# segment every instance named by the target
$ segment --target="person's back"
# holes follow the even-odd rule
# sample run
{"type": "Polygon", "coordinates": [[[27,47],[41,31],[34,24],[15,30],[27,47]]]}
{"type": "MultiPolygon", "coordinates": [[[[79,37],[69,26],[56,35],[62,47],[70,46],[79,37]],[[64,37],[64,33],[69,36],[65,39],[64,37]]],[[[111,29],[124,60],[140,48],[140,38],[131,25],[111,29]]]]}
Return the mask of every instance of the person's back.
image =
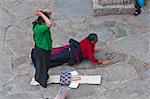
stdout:
{"type": "Polygon", "coordinates": [[[80,41],[80,46],[83,59],[84,59],[88,58],[91,62],[96,63],[108,64],[110,62],[107,60],[98,60],[94,55],[94,54],[96,51],[95,44],[97,43],[98,39],[97,34],[92,33],[90,34],[89,35],[89,36],[80,41]]]}
{"type": "Polygon", "coordinates": [[[84,39],[80,42],[80,46],[82,54],[83,59],[89,58],[92,62],[96,63],[99,61],[94,57],[93,53],[94,55],[94,50],[95,44],[93,44],[89,41],[88,40],[86,37],[85,39],[84,39]]]}
{"type": "Polygon", "coordinates": [[[49,27],[45,24],[47,23],[41,24],[37,23],[39,24],[35,24],[37,25],[33,28],[34,32],[34,40],[36,44],[36,46],[37,46],[42,49],[47,50],[51,50],[52,46],[52,42],[51,33],[49,27]]]}

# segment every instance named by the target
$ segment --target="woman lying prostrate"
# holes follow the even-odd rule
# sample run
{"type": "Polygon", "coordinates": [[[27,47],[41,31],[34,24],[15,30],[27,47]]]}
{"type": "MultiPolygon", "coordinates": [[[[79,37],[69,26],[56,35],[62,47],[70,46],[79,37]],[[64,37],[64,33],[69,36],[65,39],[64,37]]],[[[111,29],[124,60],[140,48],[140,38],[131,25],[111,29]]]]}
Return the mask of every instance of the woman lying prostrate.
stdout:
{"type": "Polygon", "coordinates": [[[95,58],[94,53],[98,52],[98,51],[95,46],[98,40],[98,38],[96,34],[92,33],[93,34],[88,34],[90,35],[84,38],[84,39],[79,42],[76,41],[72,39],[69,40],[69,45],[66,45],[62,47],[54,48],[51,50],[51,55],[49,64],[49,68],[57,66],[62,65],[65,63],[66,63],[70,66],[72,66],[77,63],[79,63],[84,59],[89,59],[91,62],[101,64],[107,64],[111,61],[104,59],[106,60],[100,60],[102,59],[98,60],[99,59],[95,58]]]}

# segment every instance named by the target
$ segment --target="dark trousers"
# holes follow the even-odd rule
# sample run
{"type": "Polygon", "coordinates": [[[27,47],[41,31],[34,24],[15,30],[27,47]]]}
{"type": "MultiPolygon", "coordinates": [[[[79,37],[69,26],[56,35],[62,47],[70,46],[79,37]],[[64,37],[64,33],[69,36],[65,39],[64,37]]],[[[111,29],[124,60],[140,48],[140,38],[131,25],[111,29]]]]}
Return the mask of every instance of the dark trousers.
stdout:
{"type": "Polygon", "coordinates": [[[47,81],[49,77],[48,75],[49,65],[48,66],[49,63],[50,51],[47,51],[43,49],[39,48],[36,46],[35,46],[34,50],[33,48],[31,54],[31,58],[36,70],[35,73],[35,80],[39,82],[41,86],[45,88],[47,85],[47,81]]]}
{"type": "Polygon", "coordinates": [[[138,5],[138,0],[134,0],[134,2],[136,10],[134,11],[138,12],[139,15],[141,12],[141,8],[139,4],[138,5]]]}
{"type": "Polygon", "coordinates": [[[69,48],[63,48],[59,47],[61,48],[54,48],[53,47],[52,52],[50,56],[49,63],[49,68],[50,68],[62,65],[65,63],[67,63],[69,58],[69,48]],[[55,49],[62,49],[62,50],[56,53],[53,53],[55,49]]]}

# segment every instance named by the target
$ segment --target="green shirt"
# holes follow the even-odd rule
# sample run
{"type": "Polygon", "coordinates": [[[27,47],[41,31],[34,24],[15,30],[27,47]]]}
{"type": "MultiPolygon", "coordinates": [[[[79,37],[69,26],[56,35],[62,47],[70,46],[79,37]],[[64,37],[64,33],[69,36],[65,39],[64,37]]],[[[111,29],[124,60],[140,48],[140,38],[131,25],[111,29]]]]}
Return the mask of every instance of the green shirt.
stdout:
{"type": "Polygon", "coordinates": [[[36,25],[33,29],[34,33],[33,37],[34,35],[34,40],[37,46],[42,49],[47,50],[51,50],[52,46],[52,43],[51,32],[49,28],[46,24],[45,22],[44,24],[40,25],[41,24],[36,24],[36,25]]]}

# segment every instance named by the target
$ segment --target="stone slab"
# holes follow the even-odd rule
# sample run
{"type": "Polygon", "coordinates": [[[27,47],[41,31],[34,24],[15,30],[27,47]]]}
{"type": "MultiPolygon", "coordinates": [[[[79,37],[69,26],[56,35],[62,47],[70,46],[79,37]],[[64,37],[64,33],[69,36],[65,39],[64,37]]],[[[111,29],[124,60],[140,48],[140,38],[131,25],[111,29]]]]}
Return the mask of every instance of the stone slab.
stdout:
{"type": "Polygon", "coordinates": [[[54,6],[55,18],[59,18],[57,17],[60,16],[64,18],[64,17],[69,16],[74,16],[72,17],[81,16],[90,16],[92,10],[92,6],[89,4],[93,2],[90,0],[56,0],[54,6]]]}
{"type": "Polygon", "coordinates": [[[93,16],[109,15],[113,15],[128,14],[132,14],[134,10],[134,4],[123,5],[119,4],[115,5],[100,5],[94,0],[93,1],[93,16]]]}
{"type": "Polygon", "coordinates": [[[0,21],[0,26],[5,28],[13,23],[15,19],[15,16],[11,14],[8,10],[1,8],[0,9],[0,17],[1,23],[0,21]]]}
{"type": "Polygon", "coordinates": [[[96,0],[94,1],[98,2],[99,5],[105,5],[112,4],[112,0],[96,0]]]}
{"type": "Polygon", "coordinates": [[[115,46],[116,48],[121,50],[127,53],[140,59],[145,62],[149,62],[150,60],[150,52],[149,43],[150,43],[149,41],[150,33],[146,33],[144,34],[139,35],[141,36],[136,35],[134,36],[130,36],[127,38],[121,39],[123,40],[117,40],[119,41],[115,42],[115,46]]]}
{"type": "Polygon", "coordinates": [[[123,0],[112,0],[112,4],[123,4],[123,0]]]}
{"type": "Polygon", "coordinates": [[[116,26],[114,34],[115,34],[116,38],[119,38],[127,36],[127,31],[126,33],[125,27],[120,24],[121,25],[116,26]]]}

